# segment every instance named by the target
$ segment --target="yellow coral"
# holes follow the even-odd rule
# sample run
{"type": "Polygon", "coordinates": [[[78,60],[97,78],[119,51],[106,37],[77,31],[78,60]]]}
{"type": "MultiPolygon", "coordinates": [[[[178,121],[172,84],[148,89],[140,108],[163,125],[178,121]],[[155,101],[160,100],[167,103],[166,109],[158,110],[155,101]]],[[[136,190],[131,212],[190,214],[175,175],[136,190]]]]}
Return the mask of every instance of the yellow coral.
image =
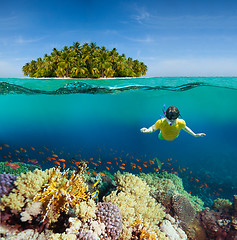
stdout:
{"type": "Polygon", "coordinates": [[[96,214],[95,213],[97,209],[97,207],[95,201],[92,199],[87,200],[89,201],[84,201],[77,204],[76,204],[75,208],[75,212],[78,218],[79,218],[84,222],[91,218],[96,218],[96,214]]]}
{"type": "Polygon", "coordinates": [[[157,240],[158,238],[155,232],[152,232],[147,229],[143,228],[140,236],[140,240],[157,240]]]}
{"type": "Polygon", "coordinates": [[[111,194],[102,199],[107,202],[111,202],[117,206],[120,210],[122,214],[123,220],[123,231],[119,239],[131,239],[131,230],[130,228],[137,219],[141,218],[150,225],[151,229],[156,232],[157,236],[161,239],[166,239],[164,235],[159,231],[158,225],[162,220],[165,215],[163,207],[155,201],[156,200],[149,195],[150,187],[140,178],[130,173],[120,174],[120,171],[115,175],[117,186],[117,190],[112,192],[111,194]]]}
{"type": "Polygon", "coordinates": [[[15,210],[21,211],[22,209],[26,204],[31,202],[34,196],[38,193],[42,186],[42,185],[46,183],[48,179],[48,170],[44,171],[36,169],[32,172],[28,172],[24,174],[22,172],[21,174],[14,183],[16,186],[8,196],[4,195],[1,199],[0,208],[1,211],[5,210],[5,206],[15,210]]]}
{"type": "Polygon", "coordinates": [[[49,175],[49,179],[48,183],[44,185],[39,193],[32,199],[36,202],[43,202],[43,216],[44,214],[43,221],[44,221],[48,214],[52,211],[57,215],[62,211],[67,213],[70,207],[74,207],[78,203],[84,200],[88,199],[87,187],[84,182],[83,172],[86,167],[86,164],[78,171],[72,173],[68,180],[68,169],[62,173],[60,172],[60,168],[56,169],[54,168],[50,171],[49,175]]]}
{"type": "MultiPolygon", "coordinates": [[[[168,239],[165,236],[165,234],[161,232],[160,232],[159,228],[157,231],[159,235],[157,235],[155,231],[151,231],[151,230],[148,225],[148,224],[143,221],[143,219],[139,218],[132,224],[132,227],[133,231],[137,234],[136,237],[140,237],[137,239],[142,240],[149,240],[168,239]]],[[[157,226],[156,228],[158,228],[157,226]]]]}

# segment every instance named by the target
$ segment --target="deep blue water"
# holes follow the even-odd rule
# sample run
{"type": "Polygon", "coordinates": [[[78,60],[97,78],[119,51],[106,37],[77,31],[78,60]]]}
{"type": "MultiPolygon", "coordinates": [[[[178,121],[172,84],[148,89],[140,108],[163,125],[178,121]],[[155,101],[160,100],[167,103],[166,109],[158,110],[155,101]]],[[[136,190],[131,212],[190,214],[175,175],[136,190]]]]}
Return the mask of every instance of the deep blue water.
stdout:
{"type": "Polygon", "coordinates": [[[163,163],[161,170],[174,172],[183,178],[184,184],[187,190],[202,197],[206,200],[221,197],[232,199],[233,194],[237,194],[237,147],[237,78],[190,78],[148,78],[120,80],[77,80],[93,86],[117,91],[102,93],[93,92],[84,93],[50,94],[41,93],[34,90],[49,91],[55,91],[76,80],[69,79],[63,80],[9,79],[0,79],[1,82],[5,82],[33,90],[33,91],[29,94],[11,91],[10,93],[1,88],[0,144],[9,144],[9,148],[3,147],[0,155],[2,162],[10,159],[2,157],[10,154],[10,158],[15,162],[20,155],[14,152],[21,147],[28,151],[20,153],[22,161],[27,162],[28,159],[36,159],[43,169],[55,165],[51,162],[42,164],[46,157],[54,153],[67,160],[67,166],[71,166],[69,160],[73,158],[76,160],[93,158],[93,162],[101,161],[98,167],[90,163],[89,167],[94,168],[98,171],[106,170],[107,165],[112,173],[118,170],[120,166],[125,166],[125,171],[137,173],[138,169],[131,169],[130,162],[135,162],[142,167],[141,171],[152,172],[157,165],[145,167],[146,162],[156,157],[163,163]],[[178,138],[171,142],[158,140],[158,131],[151,134],[140,133],[140,128],[152,126],[159,118],[164,104],[168,107],[172,105],[178,107],[183,118],[188,126],[196,133],[205,132],[207,137],[195,138],[183,131],[180,134],[178,138]],[[205,182],[209,188],[200,188],[205,182]],[[193,83],[205,83],[202,85],[192,86],[193,83]],[[113,169],[107,163],[112,161],[113,169]],[[181,172],[178,168],[185,169],[181,172]],[[117,159],[119,167],[116,163],[117,159]]]}

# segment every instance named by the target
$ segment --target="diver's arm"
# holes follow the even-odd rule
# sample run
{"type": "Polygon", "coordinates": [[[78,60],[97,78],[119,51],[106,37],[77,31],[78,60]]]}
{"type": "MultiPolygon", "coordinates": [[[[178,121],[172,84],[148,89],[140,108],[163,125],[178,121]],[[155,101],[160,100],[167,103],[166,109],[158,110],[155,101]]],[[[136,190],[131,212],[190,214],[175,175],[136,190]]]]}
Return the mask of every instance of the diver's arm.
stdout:
{"type": "Polygon", "coordinates": [[[195,134],[191,129],[186,126],[184,126],[186,127],[182,129],[191,135],[195,137],[202,137],[207,135],[205,133],[201,133],[195,134]]]}
{"type": "Polygon", "coordinates": [[[151,133],[156,131],[158,129],[154,126],[156,125],[152,125],[152,126],[147,129],[148,128],[141,128],[140,131],[144,133],[151,133]]]}

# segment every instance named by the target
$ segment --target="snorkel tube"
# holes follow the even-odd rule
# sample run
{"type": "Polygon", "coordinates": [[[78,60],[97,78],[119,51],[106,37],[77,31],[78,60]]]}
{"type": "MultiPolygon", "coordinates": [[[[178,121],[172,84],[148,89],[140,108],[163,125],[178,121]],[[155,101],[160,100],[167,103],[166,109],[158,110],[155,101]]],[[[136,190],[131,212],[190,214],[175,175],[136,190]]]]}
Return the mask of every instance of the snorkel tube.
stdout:
{"type": "Polygon", "coordinates": [[[166,118],[167,121],[170,126],[172,125],[172,123],[166,116],[165,105],[164,103],[162,110],[165,116],[166,117],[164,117],[161,115],[160,114],[161,118],[166,118]]]}

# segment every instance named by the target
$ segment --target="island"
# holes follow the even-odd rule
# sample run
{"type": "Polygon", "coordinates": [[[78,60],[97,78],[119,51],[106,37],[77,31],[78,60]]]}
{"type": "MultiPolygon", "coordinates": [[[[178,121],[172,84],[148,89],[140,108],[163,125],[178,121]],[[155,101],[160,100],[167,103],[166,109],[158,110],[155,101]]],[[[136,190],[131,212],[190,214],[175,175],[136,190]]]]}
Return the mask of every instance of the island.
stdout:
{"type": "Polygon", "coordinates": [[[137,60],[134,60],[130,57],[126,58],[125,54],[119,54],[116,48],[109,50],[104,47],[97,46],[96,43],[85,43],[82,45],[78,42],[74,42],[71,47],[65,46],[61,51],[54,48],[50,55],[45,54],[43,58],[39,58],[30,62],[25,64],[22,69],[24,76],[35,78],[105,78],[136,77],[140,77],[146,75],[148,69],[144,63],[137,60]]]}

